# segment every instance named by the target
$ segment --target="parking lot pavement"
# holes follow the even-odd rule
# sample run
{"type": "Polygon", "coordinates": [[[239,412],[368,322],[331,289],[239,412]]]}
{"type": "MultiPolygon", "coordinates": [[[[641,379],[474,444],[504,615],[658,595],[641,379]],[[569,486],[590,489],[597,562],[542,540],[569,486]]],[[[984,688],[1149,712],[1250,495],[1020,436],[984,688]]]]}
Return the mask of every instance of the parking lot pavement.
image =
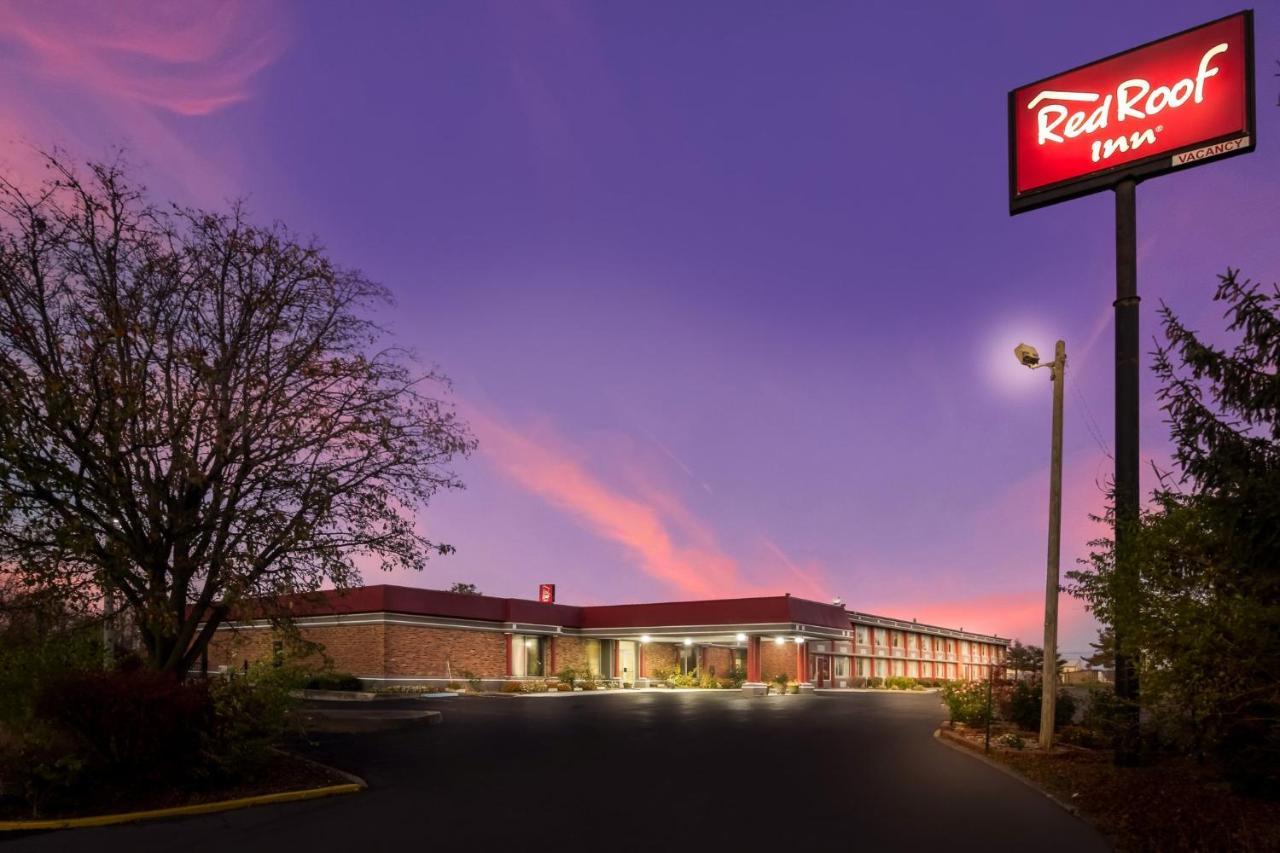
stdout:
{"type": "Polygon", "coordinates": [[[936,742],[932,735],[944,713],[934,694],[743,697],[734,691],[560,696],[545,700],[506,696],[395,702],[390,707],[428,707],[444,711],[444,725],[366,735],[320,735],[300,752],[366,778],[371,789],[363,794],[161,823],[30,836],[9,842],[6,850],[77,851],[357,851],[421,848],[604,850],[754,850],[812,843],[830,849],[896,850],[1089,851],[1110,849],[1102,836],[1021,782],[936,742]]]}

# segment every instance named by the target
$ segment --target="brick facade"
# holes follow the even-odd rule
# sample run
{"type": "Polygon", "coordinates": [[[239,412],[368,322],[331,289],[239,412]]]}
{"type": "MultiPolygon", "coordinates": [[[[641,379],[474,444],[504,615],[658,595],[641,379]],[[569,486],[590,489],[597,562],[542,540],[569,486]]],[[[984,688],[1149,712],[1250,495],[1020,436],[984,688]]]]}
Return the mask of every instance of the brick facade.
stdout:
{"type": "Polygon", "coordinates": [[[403,625],[386,625],[385,678],[461,678],[460,673],[467,671],[486,677],[505,675],[506,657],[506,641],[503,632],[437,628],[403,625]]]}
{"type": "Polygon", "coordinates": [[[772,681],[776,675],[785,673],[789,679],[794,680],[796,673],[796,646],[791,643],[778,644],[767,639],[761,645],[761,677],[764,682],[772,681]]]}
{"type": "MultiPolygon", "coordinates": [[[[748,634],[759,649],[759,676],[769,682],[781,674],[794,681],[801,675],[797,652],[808,654],[808,678],[814,680],[821,660],[828,680],[905,674],[920,678],[985,678],[991,667],[1002,667],[1007,640],[874,616],[789,597],[579,608],[383,585],[334,594],[326,601],[299,600],[295,631],[285,634],[259,623],[230,624],[217,631],[208,651],[210,669],[243,667],[246,662],[281,657],[320,669],[323,665],[367,679],[463,681],[469,672],[489,683],[507,680],[509,631],[516,625],[559,626],[560,634],[534,630],[547,639],[545,669],[548,678],[565,669],[587,671],[589,645],[598,641],[605,651],[633,641],[642,660],[639,676],[652,679],[679,667],[684,647],[676,630],[645,644],[639,641],[648,626],[689,626],[701,672],[723,678],[731,672],[734,658],[733,637],[748,634]]],[[[602,668],[612,671],[617,657],[602,668]]]]}

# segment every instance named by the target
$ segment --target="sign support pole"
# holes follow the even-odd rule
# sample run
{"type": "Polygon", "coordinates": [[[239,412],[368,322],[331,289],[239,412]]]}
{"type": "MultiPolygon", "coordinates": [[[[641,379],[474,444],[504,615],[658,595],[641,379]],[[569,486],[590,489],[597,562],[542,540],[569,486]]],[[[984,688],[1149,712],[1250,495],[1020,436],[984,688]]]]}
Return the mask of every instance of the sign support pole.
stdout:
{"type": "Polygon", "coordinates": [[[1128,177],[1115,186],[1116,217],[1115,384],[1115,572],[1116,596],[1113,628],[1115,640],[1115,692],[1121,703],[1123,718],[1119,726],[1114,759],[1118,765],[1131,765],[1137,762],[1139,684],[1133,635],[1139,587],[1133,547],[1139,515],[1139,298],[1137,290],[1136,225],[1136,181],[1128,177]]]}

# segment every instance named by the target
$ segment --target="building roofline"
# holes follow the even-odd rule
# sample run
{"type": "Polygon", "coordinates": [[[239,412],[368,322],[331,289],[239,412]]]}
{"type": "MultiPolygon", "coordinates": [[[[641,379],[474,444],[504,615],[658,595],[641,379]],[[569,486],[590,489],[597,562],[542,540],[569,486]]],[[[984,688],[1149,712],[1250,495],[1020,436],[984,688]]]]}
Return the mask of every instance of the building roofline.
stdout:
{"type": "Polygon", "coordinates": [[[859,617],[872,620],[878,620],[885,623],[893,623],[893,627],[901,627],[907,629],[923,629],[927,631],[934,631],[957,637],[968,638],[1009,644],[1013,640],[995,635],[944,627],[916,621],[878,615],[860,611],[847,610],[851,622],[856,623],[859,617]]]}
{"type": "Polygon", "coordinates": [[[591,631],[656,627],[767,624],[789,624],[847,631],[859,618],[876,620],[894,628],[917,629],[957,637],[1009,643],[1003,638],[848,610],[843,606],[785,595],[620,604],[588,605],[551,604],[528,599],[480,595],[391,584],[376,584],[346,589],[327,589],[276,597],[274,608],[268,599],[257,599],[240,607],[228,622],[241,623],[283,612],[297,617],[381,612],[466,619],[498,624],[537,624],[591,631]]]}

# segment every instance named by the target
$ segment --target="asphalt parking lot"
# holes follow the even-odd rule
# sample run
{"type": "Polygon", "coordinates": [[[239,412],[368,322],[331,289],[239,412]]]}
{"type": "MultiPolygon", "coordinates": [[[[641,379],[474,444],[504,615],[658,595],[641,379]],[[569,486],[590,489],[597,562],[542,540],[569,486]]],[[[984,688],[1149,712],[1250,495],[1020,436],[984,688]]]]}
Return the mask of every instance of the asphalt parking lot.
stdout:
{"type": "Polygon", "coordinates": [[[421,849],[654,850],[761,850],[803,844],[832,849],[894,850],[1087,851],[1110,849],[1102,836],[1021,782],[935,741],[932,734],[944,715],[936,695],[878,693],[750,698],[728,691],[524,697],[480,697],[422,702],[445,713],[445,724],[406,731],[359,735],[324,735],[300,748],[306,755],[364,777],[371,789],[357,795],[147,824],[26,836],[4,845],[12,851],[352,851],[421,849]]]}

